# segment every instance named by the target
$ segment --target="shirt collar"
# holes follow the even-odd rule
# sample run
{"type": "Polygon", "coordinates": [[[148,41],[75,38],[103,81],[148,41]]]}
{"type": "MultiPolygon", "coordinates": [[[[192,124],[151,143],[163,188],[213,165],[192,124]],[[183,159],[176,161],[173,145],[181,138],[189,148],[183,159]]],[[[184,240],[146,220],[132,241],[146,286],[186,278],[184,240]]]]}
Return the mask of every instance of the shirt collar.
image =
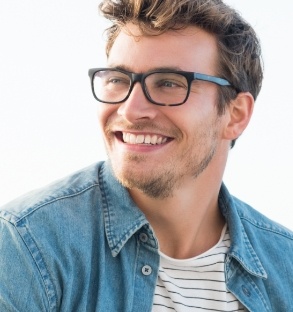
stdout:
{"type": "Polygon", "coordinates": [[[106,162],[102,166],[99,175],[99,180],[102,193],[103,208],[105,224],[105,230],[109,246],[114,257],[118,255],[120,251],[131,236],[145,225],[148,225],[148,222],[143,214],[134,203],[125,187],[120,184],[114,176],[110,163],[106,162]]]}
{"type": "Polygon", "coordinates": [[[223,183],[219,195],[219,205],[220,209],[226,220],[229,228],[231,243],[230,249],[228,253],[229,256],[235,258],[243,267],[247,271],[251,274],[263,278],[267,278],[267,274],[257,254],[248,237],[239,214],[238,208],[240,201],[230,195],[227,189],[223,183]]]}

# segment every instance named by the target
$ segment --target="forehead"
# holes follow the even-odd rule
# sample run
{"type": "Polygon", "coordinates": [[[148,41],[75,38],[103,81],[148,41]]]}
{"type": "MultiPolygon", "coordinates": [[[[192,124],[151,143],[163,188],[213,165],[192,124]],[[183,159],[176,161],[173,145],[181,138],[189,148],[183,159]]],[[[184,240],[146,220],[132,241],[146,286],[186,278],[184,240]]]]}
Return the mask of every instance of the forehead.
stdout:
{"type": "Polygon", "coordinates": [[[217,41],[214,35],[210,34],[203,30],[194,26],[190,26],[184,29],[168,31],[159,35],[142,35],[136,25],[128,24],[121,31],[117,37],[110,51],[108,59],[108,65],[112,67],[123,66],[135,72],[142,72],[157,68],[166,67],[175,68],[188,71],[193,71],[202,72],[208,74],[213,74],[217,71],[218,57],[217,41]]]}

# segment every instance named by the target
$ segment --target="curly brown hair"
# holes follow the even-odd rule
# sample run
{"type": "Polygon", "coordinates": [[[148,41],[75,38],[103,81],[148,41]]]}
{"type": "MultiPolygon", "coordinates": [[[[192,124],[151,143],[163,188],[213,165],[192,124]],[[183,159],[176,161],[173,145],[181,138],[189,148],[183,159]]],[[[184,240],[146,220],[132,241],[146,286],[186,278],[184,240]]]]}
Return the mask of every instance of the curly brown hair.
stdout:
{"type": "Polygon", "coordinates": [[[234,87],[219,87],[219,92],[218,111],[219,115],[223,114],[230,101],[235,98],[239,92],[250,92],[256,100],[261,88],[263,76],[263,70],[260,43],[253,28],[232,8],[225,4],[220,0],[104,0],[100,5],[100,10],[104,16],[112,22],[112,26],[107,29],[107,42],[106,51],[108,55],[115,40],[123,27],[130,22],[136,24],[144,35],[158,35],[169,30],[176,30],[185,28],[192,25],[200,28],[214,35],[217,39],[219,55],[218,74],[228,80],[234,87]]]}

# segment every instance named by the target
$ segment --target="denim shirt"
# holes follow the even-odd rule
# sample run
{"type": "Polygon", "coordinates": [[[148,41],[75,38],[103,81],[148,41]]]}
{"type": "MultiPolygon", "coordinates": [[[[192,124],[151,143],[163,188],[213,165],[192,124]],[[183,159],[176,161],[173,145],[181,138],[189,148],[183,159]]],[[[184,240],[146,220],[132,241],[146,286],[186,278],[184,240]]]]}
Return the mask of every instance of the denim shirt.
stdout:
{"type": "MultiPolygon", "coordinates": [[[[152,229],[144,215],[137,207],[130,197],[127,190],[116,181],[108,164],[101,162],[91,166],[47,187],[29,194],[8,204],[1,209],[0,218],[0,312],[12,311],[31,312],[39,311],[110,312],[114,311],[125,312],[135,311],[142,312],[151,311],[154,292],[158,273],[160,257],[158,251],[159,245],[152,229]]],[[[223,184],[219,196],[219,205],[228,223],[231,239],[231,246],[225,262],[225,272],[227,288],[244,304],[248,311],[260,312],[265,311],[293,311],[293,233],[268,219],[244,203],[230,195],[223,184]]]]}

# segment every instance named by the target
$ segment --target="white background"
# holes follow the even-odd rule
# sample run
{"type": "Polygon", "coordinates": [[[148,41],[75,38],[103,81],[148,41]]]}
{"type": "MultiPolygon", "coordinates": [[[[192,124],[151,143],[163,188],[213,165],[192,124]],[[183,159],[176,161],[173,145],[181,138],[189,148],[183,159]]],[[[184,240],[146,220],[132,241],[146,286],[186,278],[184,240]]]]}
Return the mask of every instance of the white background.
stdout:
{"type": "MultiPolygon", "coordinates": [[[[0,205],[23,193],[43,185],[106,157],[97,122],[96,113],[98,103],[92,97],[87,72],[88,68],[103,65],[105,61],[102,32],[106,25],[98,13],[98,1],[90,0],[83,1],[73,0],[16,0],[10,1],[0,0],[0,205]]],[[[262,43],[265,66],[265,77],[262,91],[256,103],[255,111],[250,125],[231,152],[224,180],[232,193],[275,220],[293,229],[293,199],[292,195],[293,159],[293,101],[292,97],[293,83],[293,51],[292,42],[293,20],[293,0],[270,1],[266,0],[230,0],[226,2],[240,11],[256,30],[262,43]]]]}

